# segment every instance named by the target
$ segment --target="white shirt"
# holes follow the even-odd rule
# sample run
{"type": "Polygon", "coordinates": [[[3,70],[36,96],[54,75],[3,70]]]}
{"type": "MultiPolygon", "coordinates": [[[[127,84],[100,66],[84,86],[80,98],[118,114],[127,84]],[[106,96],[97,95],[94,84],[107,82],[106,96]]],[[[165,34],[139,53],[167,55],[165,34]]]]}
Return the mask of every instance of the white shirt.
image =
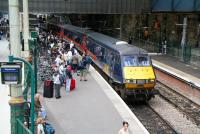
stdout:
{"type": "Polygon", "coordinates": [[[60,48],[59,50],[59,54],[62,55],[62,52],[60,48]]]}
{"type": "Polygon", "coordinates": [[[64,53],[64,60],[67,61],[67,53],[64,53]]]}
{"type": "Polygon", "coordinates": [[[123,127],[122,129],[120,129],[118,134],[129,134],[129,130],[125,131],[123,127]]]}
{"type": "Polygon", "coordinates": [[[62,43],[60,41],[58,44],[59,47],[62,47],[62,43]]]}
{"type": "Polygon", "coordinates": [[[74,54],[77,55],[78,55],[78,52],[75,48],[74,50],[74,54]]]}
{"type": "Polygon", "coordinates": [[[63,75],[64,73],[64,66],[62,64],[59,68],[59,73],[63,75]]]}
{"type": "Polygon", "coordinates": [[[74,45],[74,43],[72,41],[70,44],[70,48],[71,50],[74,45]]]}
{"type": "Polygon", "coordinates": [[[54,84],[61,84],[60,80],[59,76],[60,77],[58,73],[56,76],[54,74],[53,77],[54,84]]]}
{"type": "Polygon", "coordinates": [[[59,66],[62,61],[58,56],[55,60],[57,66],[59,66]]]}
{"type": "Polygon", "coordinates": [[[38,130],[40,130],[41,134],[45,134],[43,125],[42,124],[38,124],[37,127],[38,130]]]}
{"type": "Polygon", "coordinates": [[[50,45],[52,49],[54,47],[54,43],[52,43],[50,45]]]}
{"type": "Polygon", "coordinates": [[[72,52],[70,51],[68,51],[67,55],[66,53],[67,60],[71,60],[72,58],[72,52]]]}

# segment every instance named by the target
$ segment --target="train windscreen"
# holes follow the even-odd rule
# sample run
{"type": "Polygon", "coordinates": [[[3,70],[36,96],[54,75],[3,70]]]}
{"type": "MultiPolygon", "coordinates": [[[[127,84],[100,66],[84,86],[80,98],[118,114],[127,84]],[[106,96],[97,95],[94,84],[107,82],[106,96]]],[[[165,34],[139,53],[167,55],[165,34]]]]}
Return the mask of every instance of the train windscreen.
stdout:
{"type": "Polygon", "coordinates": [[[124,56],[123,59],[123,66],[150,66],[150,60],[148,56],[124,56]]]}
{"type": "Polygon", "coordinates": [[[138,65],[141,66],[150,66],[150,62],[149,57],[145,56],[140,56],[136,59],[138,59],[138,65]]]}
{"type": "Polygon", "coordinates": [[[124,56],[123,60],[124,66],[137,66],[137,57],[131,56],[124,56]]]}

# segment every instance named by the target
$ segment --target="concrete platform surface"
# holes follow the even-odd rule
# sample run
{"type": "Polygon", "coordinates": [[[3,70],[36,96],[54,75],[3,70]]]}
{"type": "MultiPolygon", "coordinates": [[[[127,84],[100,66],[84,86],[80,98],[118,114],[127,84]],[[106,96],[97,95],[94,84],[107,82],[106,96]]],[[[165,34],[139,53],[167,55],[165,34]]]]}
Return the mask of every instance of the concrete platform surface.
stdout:
{"type": "MultiPolygon", "coordinates": [[[[0,82],[0,103],[1,101],[0,110],[0,134],[10,134],[10,107],[8,103],[8,102],[10,98],[8,95],[9,95],[9,89],[7,85],[2,85],[0,82]]],[[[0,62],[7,61],[9,53],[8,45],[8,41],[4,39],[0,40],[0,62]]]]}
{"type": "Polygon", "coordinates": [[[130,134],[135,134],[133,133],[142,134],[148,134],[148,132],[131,111],[128,107],[121,99],[116,93],[104,80],[98,73],[95,69],[91,67],[87,82],[83,81],[79,81],[79,77],[75,76],[76,80],[76,86],[77,86],[75,90],[67,93],[64,88],[61,89],[61,93],[62,99],[48,98],[44,98],[44,104],[46,108],[47,112],[47,116],[48,120],[52,123],[56,130],[56,134],[113,134],[117,134],[119,130],[122,126],[122,121],[127,120],[130,125],[129,130],[130,128],[130,134]]]}
{"type": "Polygon", "coordinates": [[[192,84],[197,87],[200,88],[200,68],[192,66],[192,65],[185,64],[179,61],[178,60],[168,56],[157,55],[159,56],[152,56],[152,61],[154,66],[160,69],[169,73],[169,74],[177,76],[177,77],[186,81],[191,84],[192,84]]]}

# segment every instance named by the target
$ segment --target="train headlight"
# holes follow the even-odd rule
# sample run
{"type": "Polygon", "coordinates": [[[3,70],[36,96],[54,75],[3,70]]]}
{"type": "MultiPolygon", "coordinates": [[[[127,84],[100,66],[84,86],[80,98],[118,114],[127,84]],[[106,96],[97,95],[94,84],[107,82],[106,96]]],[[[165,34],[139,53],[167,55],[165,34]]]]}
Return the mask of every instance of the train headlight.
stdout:
{"type": "Polygon", "coordinates": [[[156,81],[154,79],[150,79],[150,83],[154,83],[156,81]]]}
{"type": "Polygon", "coordinates": [[[136,80],[134,79],[126,79],[125,82],[128,83],[132,83],[136,84],[136,80]]]}
{"type": "Polygon", "coordinates": [[[137,84],[136,83],[136,79],[131,79],[131,83],[137,84]]]}

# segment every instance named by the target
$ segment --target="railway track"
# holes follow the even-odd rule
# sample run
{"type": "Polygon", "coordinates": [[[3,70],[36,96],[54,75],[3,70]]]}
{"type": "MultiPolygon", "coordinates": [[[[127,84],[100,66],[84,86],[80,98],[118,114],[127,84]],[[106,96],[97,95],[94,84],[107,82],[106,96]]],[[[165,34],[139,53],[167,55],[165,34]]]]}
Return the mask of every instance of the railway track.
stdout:
{"type": "Polygon", "coordinates": [[[162,70],[158,68],[154,67],[155,73],[156,73],[157,81],[162,84],[171,89],[175,92],[186,98],[192,102],[198,104],[196,105],[200,105],[200,88],[195,86],[190,83],[189,83],[182,79],[174,75],[162,70]]]}
{"type": "MultiPolygon", "coordinates": [[[[129,107],[132,111],[138,118],[151,134],[158,133],[173,134],[177,134],[177,133],[169,123],[160,116],[160,114],[153,109],[148,103],[141,102],[137,103],[135,103],[128,101],[130,102],[126,102],[129,107]]],[[[93,63],[93,66],[102,76],[109,84],[107,76],[95,65],[93,63]]]]}
{"type": "Polygon", "coordinates": [[[190,120],[198,126],[200,125],[200,106],[186,97],[170,88],[167,86],[159,82],[158,83],[156,86],[157,90],[158,88],[160,92],[160,96],[163,98],[175,107],[180,111],[190,120]]]}
{"type": "MultiPolygon", "coordinates": [[[[138,104],[128,102],[127,104],[130,108],[132,111],[142,123],[149,132],[153,134],[156,133],[164,133],[169,134],[186,133],[191,132],[195,134],[199,133],[199,129],[198,127],[200,118],[199,113],[199,106],[192,102],[191,100],[184,96],[183,95],[181,99],[181,94],[179,95],[174,91],[168,87],[158,81],[157,85],[156,86],[160,91],[160,95],[156,97],[156,99],[146,103],[142,103],[138,104]],[[181,120],[181,124],[177,123],[181,120]],[[170,114],[174,112],[176,113],[174,114],[170,114]],[[165,104],[167,105],[162,105],[165,104]],[[185,121],[188,120],[190,121],[185,121]]],[[[108,79],[106,75],[98,68],[94,65],[93,65],[95,68],[102,76],[107,82],[109,80],[108,79]]]]}
{"type": "MultiPolygon", "coordinates": [[[[195,124],[198,126],[200,126],[200,106],[196,101],[192,99],[193,98],[182,94],[180,90],[182,90],[180,84],[182,83],[183,85],[183,87],[188,87],[188,83],[184,83],[184,81],[182,81],[179,79],[177,80],[182,82],[177,83],[179,84],[176,86],[181,89],[174,88],[176,87],[174,86],[170,86],[170,84],[168,84],[167,80],[169,81],[170,81],[168,77],[166,81],[165,79],[164,81],[164,75],[169,75],[165,72],[161,72],[161,71],[158,73],[163,73],[162,76],[163,76],[161,81],[158,77],[158,79],[157,84],[155,88],[159,90],[160,92],[160,97],[161,97],[167,101],[175,107],[180,111],[190,120],[195,124]]],[[[194,90],[197,92],[200,90],[194,88],[194,87],[192,88],[185,88],[190,91],[188,92],[193,92],[194,90]]],[[[172,81],[174,81],[174,85],[176,85],[176,81],[173,80],[177,78],[170,75],[172,78],[171,82],[172,81]]],[[[158,72],[158,70],[156,67],[156,72],[158,72]]]]}
{"type": "Polygon", "coordinates": [[[161,117],[159,113],[154,110],[148,103],[136,104],[135,104],[131,103],[133,104],[128,104],[128,105],[133,112],[142,123],[149,132],[149,133],[153,134],[157,133],[158,134],[166,133],[164,134],[177,134],[177,133],[171,125],[166,120],[161,117]]]}

